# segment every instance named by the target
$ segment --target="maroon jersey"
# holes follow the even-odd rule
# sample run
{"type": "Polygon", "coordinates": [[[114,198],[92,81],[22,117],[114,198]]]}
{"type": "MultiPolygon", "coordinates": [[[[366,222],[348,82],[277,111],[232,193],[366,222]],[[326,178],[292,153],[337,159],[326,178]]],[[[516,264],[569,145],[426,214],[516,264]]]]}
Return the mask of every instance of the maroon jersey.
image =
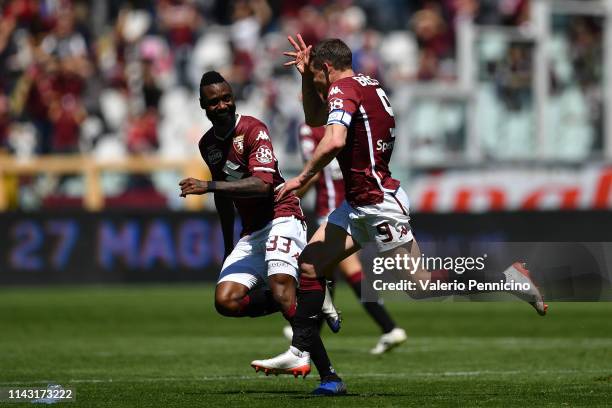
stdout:
{"type": "Polygon", "coordinates": [[[346,144],[337,157],[345,181],[346,199],[353,206],[361,206],[379,203],[383,201],[384,192],[394,193],[400,185],[398,180],[392,178],[389,168],[389,164],[394,144],[395,121],[389,101],[378,81],[367,76],[360,74],[352,77],[343,78],[334,82],[331,86],[328,95],[329,113],[327,125],[342,124],[348,128],[346,144]]]}
{"type": "Polygon", "coordinates": [[[216,135],[212,128],[204,134],[199,143],[200,152],[211,172],[214,181],[233,181],[254,176],[273,186],[275,192],[268,197],[246,198],[231,198],[241,218],[243,228],[241,236],[247,235],[264,227],[274,218],[292,216],[304,220],[298,197],[291,193],[278,202],[274,200],[277,193],[276,187],[285,182],[280,173],[266,126],[259,120],[249,116],[239,115],[235,127],[228,135],[216,135]]]}
{"type": "MultiPolygon", "coordinates": [[[[341,170],[336,159],[334,159],[320,172],[319,177],[315,185],[316,195],[316,199],[315,210],[318,217],[327,217],[334,209],[338,207],[344,198],[344,183],[341,170]]],[[[325,127],[317,127],[313,128],[303,123],[299,130],[300,141],[302,153],[305,160],[310,160],[316,147],[324,136],[325,131],[325,127]]]]}

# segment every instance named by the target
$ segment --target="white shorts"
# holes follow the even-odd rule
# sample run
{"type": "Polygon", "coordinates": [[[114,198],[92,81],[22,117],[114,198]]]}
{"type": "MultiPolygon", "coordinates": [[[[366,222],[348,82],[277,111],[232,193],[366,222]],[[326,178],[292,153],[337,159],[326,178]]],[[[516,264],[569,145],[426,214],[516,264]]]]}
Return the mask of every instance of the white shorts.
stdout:
{"type": "Polygon", "coordinates": [[[375,242],[380,252],[388,251],[413,240],[413,235],[409,223],[409,204],[408,197],[401,187],[394,193],[385,193],[383,202],[376,204],[353,208],[346,200],[330,214],[327,221],[344,229],[359,244],[363,247],[367,242],[375,242]]]}
{"type": "Polygon", "coordinates": [[[251,234],[241,238],[223,264],[217,284],[226,281],[236,282],[245,285],[250,289],[258,285],[266,285],[268,278],[268,261],[284,261],[292,267],[289,272],[297,281],[298,273],[298,257],[306,244],[307,237],[305,223],[294,217],[281,217],[275,219],[263,228],[251,234]]]}

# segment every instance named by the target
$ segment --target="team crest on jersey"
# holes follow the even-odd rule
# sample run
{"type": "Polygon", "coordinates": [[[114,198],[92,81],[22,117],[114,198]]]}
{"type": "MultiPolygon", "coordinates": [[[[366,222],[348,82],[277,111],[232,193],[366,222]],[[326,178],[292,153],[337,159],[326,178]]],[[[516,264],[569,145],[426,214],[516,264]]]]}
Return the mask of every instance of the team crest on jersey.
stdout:
{"type": "Polygon", "coordinates": [[[222,151],[216,148],[216,146],[210,146],[206,149],[208,150],[207,154],[208,160],[211,164],[215,164],[219,162],[222,158],[222,151]]]}
{"type": "Polygon", "coordinates": [[[244,149],[244,134],[236,136],[235,136],[233,140],[233,144],[236,151],[240,154],[242,154],[244,149]]]}
{"type": "Polygon", "coordinates": [[[273,154],[271,150],[267,147],[265,146],[260,146],[256,152],[256,158],[259,163],[266,164],[271,163],[273,160],[273,154]]]}
{"type": "Polygon", "coordinates": [[[331,96],[338,94],[343,94],[342,90],[337,86],[333,86],[329,93],[330,97],[331,96]]]}
{"type": "Polygon", "coordinates": [[[257,136],[256,139],[256,141],[261,140],[270,140],[268,135],[265,131],[261,130],[257,136]]]}

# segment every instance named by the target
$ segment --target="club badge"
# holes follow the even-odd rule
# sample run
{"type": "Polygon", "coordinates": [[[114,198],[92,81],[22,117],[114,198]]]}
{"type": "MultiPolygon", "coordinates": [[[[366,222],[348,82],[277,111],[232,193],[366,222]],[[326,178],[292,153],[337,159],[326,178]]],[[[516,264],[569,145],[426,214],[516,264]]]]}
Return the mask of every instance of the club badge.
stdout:
{"type": "Polygon", "coordinates": [[[234,147],[237,152],[237,153],[242,154],[244,149],[244,134],[242,134],[234,137],[233,142],[234,147]]]}

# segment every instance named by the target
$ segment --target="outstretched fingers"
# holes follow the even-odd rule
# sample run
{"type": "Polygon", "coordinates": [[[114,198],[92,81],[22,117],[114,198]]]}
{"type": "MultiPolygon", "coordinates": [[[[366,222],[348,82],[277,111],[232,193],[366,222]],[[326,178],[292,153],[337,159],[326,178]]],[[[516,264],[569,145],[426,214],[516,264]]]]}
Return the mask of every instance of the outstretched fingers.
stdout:
{"type": "MultiPolygon", "coordinates": [[[[294,48],[298,52],[302,50],[298,44],[293,38],[290,34],[287,38],[290,43],[294,48]]],[[[298,33],[298,39],[302,37],[299,34],[298,33]]],[[[303,39],[302,42],[303,44],[303,39]]]]}
{"type": "Polygon", "coordinates": [[[309,48],[305,43],[302,36],[298,32],[297,37],[297,38],[299,42],[300,49],[303,51],[305,51],[309,48]]]}

